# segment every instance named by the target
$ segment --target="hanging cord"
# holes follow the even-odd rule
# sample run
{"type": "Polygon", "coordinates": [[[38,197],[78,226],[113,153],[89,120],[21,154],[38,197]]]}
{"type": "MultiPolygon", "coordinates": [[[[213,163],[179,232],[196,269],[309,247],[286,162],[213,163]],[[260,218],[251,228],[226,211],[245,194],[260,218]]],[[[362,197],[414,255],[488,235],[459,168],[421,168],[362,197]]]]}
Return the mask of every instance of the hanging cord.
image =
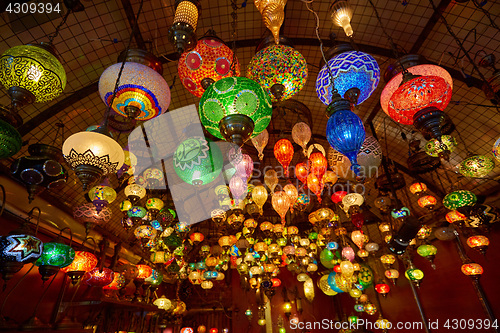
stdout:
{"type": "Polygon", "coordinates": [[[0,217],[3,213],[5,208],[6,198],[6,192],[4,187],[1,183],[0,186],[0,187],[2,195],[2,205],[0,209],[0,217]]]}
{"type": "Polygon", "coordinates": [[[236,46],[237,28],[236,30],[237,22],[237,16],[238,18],[237,11],[238,7],[236,3],[236,0],[231,0],[231,5],[232,9],[231,16],[233,20],[231,23],[232,31],[232,51],[233,53],[231,63],[231,68],[232,76],[235,76],[236,72],[236,65],[237,61],[236,54],[236,46]]]}
{"type": "Polygon", "coordinates": [[[35,206],[35,207],[32,208],[28,214],[27,222],[29,223],[32,217],[33,217],[33,213],[35,209],[38,210],[37,221],[35,232],[35,236],[37,236],[39,225],[40,220],[41,212],[40,208],[35,206]]]}
{"type": "Polygon", "coordinates": [[[55,32],[51,35],[49,37],[49,43],[52,44],[53,40],[58,36],[60,28],[64,25],[67,19],[71,13],[73,11],[70,9],[69,8],[65,15],[63,19],[60,23],[56,28],[55,32]]]}
{"type": "Polygon", "coordinates": [[[141,0],[139,7],[138,13],[137,13],[130,37],[129,38],[126,48],[126,53],[120,68],[115,85],[112,96],[107,109],[104,115],[103,123],[102,128],[103,130],[107,130],[108,124],[108,119],[111,112],[112,106],[116,97],[120,83],[120,79],[126,62],[126,58],[131,45],[132,40],[138,25],[139,18],[142,11],[144,0],[141,0]]]}
{"type": "Polygon", "coordinates": [[[492,18],[489,12],[483,8],[480,3],[477,2],[477,0],[474,0],[472,1],[475,6],[482,11],[485,16],[489,19],[490,23],[490,25],[494,28],[498,30],[500,30],[499,26],[497,25],[496,24],[492,18]]]}

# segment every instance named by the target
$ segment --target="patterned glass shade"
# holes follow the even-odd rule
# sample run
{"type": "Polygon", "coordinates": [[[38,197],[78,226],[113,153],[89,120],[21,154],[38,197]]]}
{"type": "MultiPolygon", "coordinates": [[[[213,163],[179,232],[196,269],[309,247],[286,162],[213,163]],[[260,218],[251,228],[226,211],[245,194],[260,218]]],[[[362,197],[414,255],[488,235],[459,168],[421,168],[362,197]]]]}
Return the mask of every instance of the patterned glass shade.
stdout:
{"type": "Polygon", "coordinates": [[[97,208],[98,212],[102,210],[103,207],[107,206],[108,203],[112,203],[116,198],[116,191],[112,188],[108,186],[99,185],[91,188],[88,193],[89,197],[97,208]]]}
{"type": "Polygon", "coordinates": [[[161,297],[156,299],[153,303],[155,305],[160,309],[167,310],[169,310],[172,306],[172,302],[164,296],[161,297]]]}
{"type": "Polygon", "coordinates": [[[365,140],[365,130],[361,119],[349,109],[337,111],[331,115],[327,123],[326,135],[328,141],[333,148],[347,157],[351,163],[351,169],[357,174],[362,171],[360,166],[357,160],[357,156],[365,140]]]}
{"type": "Polygon", "coordinates": [[[411,215],[410,214],[410,210],[406,207],[401,207],[403,208],[396,210],[398,209],[393,209],[391,212],[391,216],[395,219],[407,216],[411,215]]]}
{"type": "Polygon", "coordinates": [[[196,233],[192,233],[190,236],[191,241],[195,243],[199,243],[203,241],[205,237],[204,236],[203,234],[199,232],[194,232],[196,233]]]}
{"type": "Polygon", "coordinates": [[[348,194],[346,191],[338,191],[334,193],[333,193],[331,197],[331,199],[333,202],[338,204],[338,203],[342,202],[343,198],[348,194]]]}
{"type": "Polygon", "coordinates": [[[306,151],[307,145],[307,144],[310,140],[312,134],[309,125],[303,122],[298,122],[293,126],[292,131],[292,137],[295,143],[299,144],[303,149],[304,155],[308,154],[307,153],[306,151]]]}
{"type": "Polygon", "coordinates": [[[348,210],[350,206],[361,206],[364,202],[364,198],[361,194],[357,193],[350,193],[345,195],[342,199],[342,203],[344,207],[344,210],[348,210]]]}
{"type": "Polygon", "coordinates": [[[296,187],[293,184],[289,183],[282,188],[288,197],[289,202],[291,211],[293,212],[293,206],[298,198],[298,191],[296,187]]]}
{"type": "Polygon", "coordinates": [[[272,205],[275,211],[280,215],[282,224],[284,225],[285,223],[285,217],[288,210],[290,206],[289,199],[287,195],[284,191],[276,191],[272,196],[272,205]]]}
{"type": "Polygon", "coordinates": [[[240,114],[250,117],[254,123],[252,138],[262,132],[269,124],[271,119],[272,109],[271,99],[259,84],[252,80],[244,77],[228,77],[220,80],[211,85],[205,92],[200,100],[199,109],[199,113],[202,124],[208,132],[218,138],[223,139],[219,129],[219,122],[226,116],[240,114]]]}
{"type": "Polygon", "coordinates": [[[238,175],[234,175],[231,179],[229,184],[230,190],[236,205],[240,202],[240,198],[241,200],[246,194],[248,190],[248,185],[246,181],[239,176],[238,175]]]}
{"type": "Polygon", "coordinates": [[[147,278],[151,275],[153,270],[152,269],[150,266],[146,265],[136,265],[136,266],[138,270],[138,274],[136,278],[134,279],[139,280],[143,280],[147,278]]]}
{"type": "Polygon", "coordinates": [[[454,151],[458,144],[455,138],[449,135],[442,135],[441,142],[436,139],[432,139],[427,142],[425,146],[425,152],[429,155],[435,157],[439,157],[444,151],[448,150],[450,153],[454,151]]]}
{"type": "Polygon", "coordinates": [[[134,196],[132,197],[138,197],[139,200],[145,197],[146,193],[146,189],[142,186],[137,184],[129,184],[131,185],[127,185],[124,190],[124,194],[128,197],[134,196]]]}
{"type": "Polygon", "coordinates": [[[6,122],[0,119],[0,159],[8,158],[16,154],[20,149],[22,145],[22,140],[21,136],[17,130],[13,126],[6,122]]]}
{"type": "MultiPolygon", "coordinates": [[[[436,65],[425,64],[414,66],[409,68],[411,73],[415,75],[430,76],[438,76],[443,78],[447,82],[451,90],[453,87],[453,81],[450,74],[443,68],[436,65]]],[[[380,102],[381,106],[385,113],[389,115],[388,110],[389,102],[394,92],[398,89],[401,84],[402,80],[402,73],[399,73],[390,80],[386,85],[383,90],[380,98],[380,102]]]]}
{"type": "Polygon", "coordinates": [[[309,172],[313,173],[318,179],[322,179],[326,172],[328,165],[327,159],[326,158],[323,153],[319,152],[313,152],[309,157],[309,172]]]}
{"type": "Polygon", "coordinates": [[[199,39],[196,46],[193,50],[182,54],[179,60],[178,67],[178,71],[179,77],[182,83],[187,90],[198,98],[202,96],[205,90],[202,85],[202,80],[207,79],[211,79],[217,81],[225,77],[232,76],[240,76],[240,64],[236,58],[235,71],[233,75],[231,68],[233,58],[233,54],[232,50],[216,37],[207,36],[199,39]]]}
{"type": "Polygon", "coordinates": [[[417,248],[417,252],[420,256],[424,257],[435,256],[437,252],[437,248],[433,245],[429,244],[424,244],[422,245],[421,245],[417,248]]]}
{"type": "Polygon", "coordinates": [[[263,211],[263,207],[268,197],[268,193],[264,186],[260,185],[259,186],[255,186],[253,190],[252,191],[252,199],[256,204],[259,208],[259,211],[262,216],[263,211]]]}
{"type": "Polygon", "coordinates": [[[263,49],[256,53],[250,62],[247,68],[246,76],[258,83],[264,88],[269,95],[272,101],[275,102],[279,99],[283,101],[292,97],[302,89],[306,82],[308,74],[307,64],[305,59],[300,52],[289,46],[278,44],[274,44],[263,49]],[[273,93],[272,88],[275,85],[284,85],[284,90],[281,97],[273,93]]]}
{"type": "Polygon", "coordinates": [[[28,263],[33,262],[41,256],[43,251],[43,244],[41,240],[34,236],[28,233],[18,233],[20,234],[14,233],[7,236],[0,236],[0,264],[7,262],[28,263]]]}
{"type": "Polygon", "coordinates": [[[307,177],[309,172],[307,163],[303,162],[299,162],[295,167],[295,175],[297,179],[299,179],[302,183],[306,183],[307,181],[307,177]]]}
{"type": "Polygon", "coordinates": [[[122,289],[126,284],[125,278],[122,274],[115,272],[114,271],[113,280],[110,284],[109,284],[103,287],[104,289],[117,290],[122,289]]]}
{"type": "Polygon", "coordinates": [[[91,203],[87,203],[82,205],[75,207],[73,211],[73,215],[76,220],[81,223],[93,223],[97,224],[102,223],[106,223],[110,221],[112,214],[111,208],[105,207],[99,212],[97,210],[95,206],[91,203]]]}
{"type": "Polygon", "coordinates": [[[46,265],[60,267],[58,268],[63,268],[71,264],[75,257],[75,251],[69,246],[61,243],[55,242],[50,242],[43,245],[43,252],[42,254],[35,263],[38,266],[46,265]]]}
{"type": "Polygon", "coordinates": [[[434,208],[437,202],[437,200],[434,196],[428,195],[427,195],[418,199],[418,205],[422,208],[427,208],[431,210],[434,208]]]}
{"type": "MultiPolygon", "coordinates": [[[[494,144],[492,151],[494,155],[498,162],[499,160],[500,162],[500,137],[499,140],[498,138],[494,144]]],[[[1,159],[1,154],[0,157],[1,159]]]]}
{"type": "Polygon", "coordinates": [[[467,239],[467,245],[472,248],[475,248],[488,247],[490,243],[488,238],[486,236],[480,235],[474,235],[476,236],[472,236],[467,239]]]}
{"type": "Polygon", "coordinates": [[[156,236],[157,232],[152,226],[148,225],[141,225],[134,229],[134,236],[138,239],[144,239],[142,238],[150,239],[156,236]]]}
{"type": "Polygon", "coordinates": [[[475,155],[467,158],[460,163],[459,167],[459,171],[463,176],[468,177],[483,177],[487,175],[491,171],[494,169],[495,165],[493,158],[483,155],[475,155]]]}
{"type": "Polygon", "coordinates": [[[101,272],[98,267],[97,267],[87,272],[86,272],[82,278],[82,282],[86,283],[88,285],[96,287],[103,287],[108,285],[113,282],[115,273],[111,269],[104,267],[101,272]]]}
{"type": "Polygon", "coordinates": [[[308,217],[309,222],[314,225],[319,222],[324,221],[329,221],[335,218],[337,216],[336,215],[332,209],[324,207],[317,210],[311,213],[308,217]]]}
{"type": "Polygon", "coordinates": [[[63,272],[78,271],[82,271],[87,272],[91,270],[98,264],[98,260],[96,256],[90,252],[84,251],[75,251],[75,256],[73,261],[70,265],[65,267],[60,270],[63,272]]]}
{"type": "Polygon", "coordinates": [[[329,105],[332,100],[332,84],[330,75],[329,66],[334,78],[335,87],[341,96],[346,97],[346,93],[349,89],[356,88],[360,90],[359,96],[356,104],[360,104],[368,98],[376,88],[380,79],[380,70],[376,60],[370,55],[362,52],[350,51],[337,55],[328,61],[327,65],[323,66],[316,80],[316,92],[319,98],[325,105],[329,105]]]}
{"type": "Polygon", "coordinates": [[[480,265],[476,263],[466,263],[468,264],[463,264],[461,268],[462,273],[468,276],[476,277],[481,275],[484,271],[481,265],[480,265]]]}
{"type": "Polygon", "coordinates": [[[173,158],[174,169],[176,173],[184,182],[197,186],[205,185],[213,181],[221,172],[223,165],[223,157],[220,149],[217,144],[202,137],[192,137],[183,141],[177,148],[173,158]]]}
{"type": "Polygon", "coordinates": [[[409,189],[412,194],[419,194],[426,191],[427,190],[427,186],[425,183],[417,182],[410,185],[409,189]]]}
{"type": "Polygon", "coordinates": [[[279,163],[283,166],[284,170],[285,177],[289,177],[289,172],[288,168],[291,161],[293,157],[294,151],[294,149],[292,143],[287,139],[279,139],[281,140],[277,141],[274,147],[274,154],[279,163]]]}
{"type": "Polygon", "coordinates": [[[261,133],[251,139],[252,143],[257,150],[258,152],[259,160],[263,161],[262,160],[264,156],[263,151],[267,144],[269,139],[269,135],[267,130],[265,128],[261,133]]]}
{"type": "Polygon", "coordinates": [[[127,213],[128,217],[137,218],[141,219],[145,217],[147,213],[146,209],[142,207],[138,206],[134,206],[128,210],[127,213]]]}
{"type": "Polygon", "coordinates": [[[284,10],[287,0],[269,0],[265,1],[259,0],[254,0],[255,7],[258,9],[262,16],[265,25],[271,32],[274,38],[275,43],[279,45],[279,32],[283,23],[284,19],[284,10]]]}
{"type": "Polygon", "coordinates": [[[455,210],[448,212],[445,217],[446,219],[449,223],[462,222],[468,219],[467,218],[464,214],[463,214],[455,210]]]}
{"type": "MultiPolygon", "coordinates": [[[[120,78],[120,83],[113,102],[112,109],[123,116],[127,116],[126,106],[132,106],[138,108],[139,112],[134,118],[137,120],[149,120],[165,112],[168,108],[170,104],[170,90],[168,85],[164,78],[157,72],[148,66],[132,62],[126,62],[120,78]]],[[[112,98],[118,74],[122,65],[121,62],[109,67],[103,72],[99,80],[99,94],[104,102],[108,107],[112,98]]]]}
{"type": "Polygon", "coordinates": [[[164,202],[161,199],[157,198],[149,198],[146,202],[146,209],[150,210],[157,211],[161,210],[164,206],[164,202]]]}
{"type": "Polygon", "coordinates": [[[443,199],[443,203],[444,207],[451,210],[455,210],[459,208],[472,205],[477,202],[477,198],[475,194],[469,191],[465,190],[457,190],[446,195],[443,199]]]}
{"type": "Polygon", "coordinates": [[[452,92],[452,88],[442,77],[436,76],[422,76],[412,79],[402,84],[394,93],[390,99],[388,105],[388,115],[397,122],[406,125],[413,125],[413,116],[419,111],[425,108],[431,107],[435,107],[442,111],[446,108],[451,99],[452,92]]]}
{"type": "Polygon", "coordinates": [[[24,88],[35,96],[35,102],[49,102],[61,94],[65,87],[66,83],[66,74],[62,65],[56,57],[52,53],[40,46],[36,45],[24,45],[13,47],[4,52],[0,58],[0,83],[8,90],[12,87],[24,88]]]}

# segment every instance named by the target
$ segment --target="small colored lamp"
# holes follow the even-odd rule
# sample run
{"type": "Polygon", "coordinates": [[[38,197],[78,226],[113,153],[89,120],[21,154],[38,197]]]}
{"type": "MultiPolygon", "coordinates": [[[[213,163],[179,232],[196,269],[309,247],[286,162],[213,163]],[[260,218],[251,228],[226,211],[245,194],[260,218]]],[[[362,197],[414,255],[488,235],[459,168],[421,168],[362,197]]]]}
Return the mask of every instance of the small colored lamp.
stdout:
{"type": "Polygon", "coordinates": [[[477,202],[477,198],[475,194],[469,191],[465,190],[458,190],[447,194],[443,199],[443,204],[445,208],[452,210],[472,205],[477,202]]]}
{"type": "Polygon", "coordinates": [[[40,273],[43,281],[46,281],[49,277],[58,272],[60,268],[63,268],[70,265],[74,259],[75,255],[75,251],[71,247],[60,242],[56,240],[56,241],[45,243],[43,246],[43,254],[39,257],[35,263],[39,268],[40,273]]]}
{"type": "Polygon", "coordinates": [[[329,10],[333,23],[337,26],[342,27],[347,37],[353,37],[353,31],[352,27],[350,23],[352,16],[352,10],[349,5],[347,1],[337,0],[332,3],[329,10]]]}
{"type": "Polygon", "coordinates": [[[459,167],[459,171],[463,176],[467,177],[480,178],[486,176],[489,172],[493,170],[495,166],[495,163],[492,157],[481,155],[474,155],[465,159],[460,163],[459,167]]]}
{"type": "Polygon", "coordinates": [[[434,209],[437,202],[437,200],[434,196],[428,195],[427,195],[418,199],[418,204],[421,208],[425,208],[429,210],[433,210],[434,209]]]}
{"type": "Polygon", "coordinates": [[[288,168],[291,161],[293,157],[294,151],[294,149],[292,143],[287,139],[279,139],[281,140],[277,141],[274,147],[274,154],[279,163],[282,165],[284,169],[284,173],[285,177],[289,177],[289,172],[288,168]]]}
{"type": "Polygon", "coordinates": [[[97,212],[101,212],[102,208],[107,206],[108,204],[113,202],[116,198],[116,193],[114,189],[108,186],[102,185],[98,185],[91,188],[88,193],[89,197],[96,208],[97,212]]]}
{"type": "Polygon", "coordinates": [[[482,253],[484,255],[489,245],[489,240],[486,236],[480,235],[474,235],[476,236],[472,236],[467,239],[467,245],[471,248],[475,249],[482,253]]]}
{"type": "Polygon", "coordinates": [[[71,281],[73,285],[77,283],[82,276],[87,272],[91,270],[98,264],[98,260],[96,256],[90,252],[84,251],[75,251],[75,256],[73,261],[70,265],[65,267],[60,270],[67,274],[71,281]]]}
{"type": "Polygon", "coordinates": [[[198,17],[200,8],[200,4],[198,0],[175,0],[175,14],[172,27],[169,29],[168,36],[169,41],[173,44],[176,49],[178,54],[182,54],[186,51],[193,49],[196,45],[196,37],[195,33],[198,21],[198,17]]]}
{"type": "Polygon", "coordinates": [[[461,269],[462,273],[470,277],[475,279],[479,278],[484,271],[481,265],[480,265],[476,263],[466,263],[461,266],[461,269]]]}

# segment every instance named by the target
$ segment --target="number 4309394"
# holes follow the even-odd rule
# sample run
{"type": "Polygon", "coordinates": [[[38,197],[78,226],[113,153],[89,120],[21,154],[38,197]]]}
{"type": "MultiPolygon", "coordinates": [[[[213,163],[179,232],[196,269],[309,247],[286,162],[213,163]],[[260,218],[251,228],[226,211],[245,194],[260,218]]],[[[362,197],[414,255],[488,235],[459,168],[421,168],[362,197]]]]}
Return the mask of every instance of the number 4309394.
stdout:
{"type": "Polygon", "coordinates": [[[12,3],[12,2],[7,5],[6,12],[10,13],[19,14],[27,14],[29,13],[33,14],[37,13],[42,14],[44,13],[49,14],[53,12],[60,13],[61,9],[60,8],[60,3],[53,4],[49,2],[49,3],[20,3],[12,3]]]}

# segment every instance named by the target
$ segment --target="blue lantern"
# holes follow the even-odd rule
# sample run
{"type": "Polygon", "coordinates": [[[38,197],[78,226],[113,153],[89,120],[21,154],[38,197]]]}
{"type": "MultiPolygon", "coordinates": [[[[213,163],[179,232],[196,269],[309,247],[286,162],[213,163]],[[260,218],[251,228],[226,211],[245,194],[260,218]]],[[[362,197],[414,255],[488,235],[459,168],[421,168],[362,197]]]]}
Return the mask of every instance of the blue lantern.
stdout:
{"type": "Polygon", "coordinates": [[[362,52],[354,51],[344,52],[335,56],[328,61],[329,71],[326,64],[319,73],[316,82],[316,91],[319,99],[326,105],[331,104],[333,92],[330,87],[332,86],[331,75],[333,75],[335,86],[340,95],[349,100],[354,104],[360,104],[370,96],[376,88],[380,79],[380,69],[375,59],[370,55],[362,52]]]}
{"type": "Polygon", "coordinates": [[[349,102],[336,94],[333,101],[327,108],[327,112],[330,117],[327,123],[326,136],[329,143],[334,149],[346,156],[347,156],[351,163],[351,168],[357,175],[360,173],[361,169],[357,161],[357,155],[365,139],[365,130],[361,119],[354,113],[350,109],[349,102]]]}

